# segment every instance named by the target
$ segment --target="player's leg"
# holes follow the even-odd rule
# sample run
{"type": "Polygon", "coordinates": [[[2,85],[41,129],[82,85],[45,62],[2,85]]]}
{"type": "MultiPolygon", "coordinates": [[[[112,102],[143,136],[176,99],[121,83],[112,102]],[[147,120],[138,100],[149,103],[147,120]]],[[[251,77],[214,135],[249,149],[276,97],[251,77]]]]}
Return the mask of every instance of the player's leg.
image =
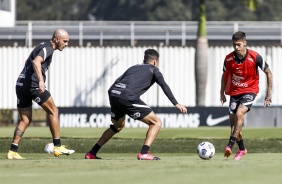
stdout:
{"type": "Polygon", "coordinates": [[[20,119],[20,121],[16,128],[15,127],[14,133],[13,140],[11,144],[10,149],[6,157],[8,159],[25,159],[19,155],[18,152],[18,146],[23,135],[26,129],[29,125],[32,120],[32,98],[28,90],[20,86],[16,86],[17,104],[18,111],[20,119]]]}
{"type": "Polygon", "coordinates": [[[239,96],[232,96],[230,97],[229,110],[229,118],[231,131],[228,143],[225,148],[224,151],[224,157],[228,157],[227,158],[232,154],[232,150],[233,146],[236,141],[237,138],[233,136],[233,133],[236,127],[237,117],[237,115],[236,115],[239,104],[239,96]]]}
{"type": "Polygon", "coordinates": [[[92,148],[90,151],[85,154],[85,159],[101,159],[101,158],[97,156],[97,154],[101,147],[109,141],[114,135],[122,130],[125,125],[125,116],[124,116],[118,120],[117,121],[112,118],[111,120],[113,124],[106,130],[104,132],[97,142],[92,148]]]}
{"type": "Polygon", "coordinates": [[[18,146],[21,139],[26,129],[29,125],[31,121],[32,117],[32,107],[30,106],[26,108],[18,108],[19,118],[20,116],[20,121],[16,128],[15,127],[14,134],[12,144],[11,143],[10,149],[6,157],[8,159],[25,159],[19,155],[18,152],[18,146]]]}
{"type": "Polygon", "coordinates": [[[141,121],[145,123],[149,126],[144,143],[140,152],[137,156],[137,159],[142,160],[160,160],[159,158],[154,156],[149,153],[149,150],[153,142],[157,136],[161,128],[162,124],[161,120],[159,119],[153,111],[151,111],[148,115],[141,119],[141,121]]]}
{"type": "Polygon", "coordinates": [[[126,105],[125,107],[120,100],[115,98],[110,98],[111,112],[111,119],[112,123],[108,129],[104,131],[104,132],[97,142],[92,148],[90,151],[85,154],[85,159],[101,159],[101,158],[97,156],[97,154],[101,147],[117,133],[121,131],[124,128],[125,124],[125,114],[126,116],[124,109],[126,109],[126,105]]]}
{"type": "Polygon", "coordinates": [[[242,131],[243,124],[245,115],[246,115],[250,108],[242,104],[239,105],[237,112],[237,119],[238,117],[237,123],[236,125],[237,129],[234,129],[233,134],[235,138],[236,135],[237,139],[236,141],[239,147],[239,148],[234,158],[234,160],[240,160],[244,154],[245,155],[247,153],[247,149],[245,147],[243,142],[242,131]]]}
{"type": "Polygon", "coordinates": [[[251,93],[247,93],[242,96],[240,100],[241,104],[239,106],[236,114],[238,119],[237,120],[238,131],[234,130],[234,136],[237,136],[237,140],[236,141],[238,145],[239,148],[234,158],[234,160],[240,160],[244,154],[245,155],[247,153],[247,149],[245,147],[243,140],[242,129],[245,115],[249,112],[252,105],[256,97],[256,94],[251,93]]]}
{"type": "Polygon", "coordinates": [[[61,146],[60,135],[60,127],[58,115],[58,109],[55,105],[52,97],[51,96],[40,106],[46,111],[49,121],[49,126],[53,139],[55,139],[54,142],[54,146],[61,146]]]}
{"type": "Polygon", "coordinates": [[[162,124],[161,120],[157,117],[155,113],[152,110],[152,112],[142,119],[140,120],[145,123],[149,126],[146,136],[146,138],[144,144],[150,146],[151,146],[161,128],[162,124]]]}
{"type": "Polygon", "coordinates": [[[54,156],[57,156],[65,154],[65,155],[69,155],[75,152],[76,151],[68,149],[63,145],[61,145],[60,134],[60,130],[59,115],[58,108],[57,108],[51,95],[46,89],[43,93],[39,93],[38,91],[33,94],[33,99],[46,111],[49,121],[49,127],[52,135],[54,146],[54,156]],[[40,98],[40,101],[35,99],[37,99],[40,98]]]}
{"type": "Polygon", "coordinates": [[[232,133],[235,127],[236,119],[237,119],[236,114],[229,114],[229,118],[231,131],[228,144],[227,145],[225,148],[224,152],[224,156],[228,158],[232,153],[232,149],[235,142],[236,142],[236,138],[232,136],[232,133]]]}

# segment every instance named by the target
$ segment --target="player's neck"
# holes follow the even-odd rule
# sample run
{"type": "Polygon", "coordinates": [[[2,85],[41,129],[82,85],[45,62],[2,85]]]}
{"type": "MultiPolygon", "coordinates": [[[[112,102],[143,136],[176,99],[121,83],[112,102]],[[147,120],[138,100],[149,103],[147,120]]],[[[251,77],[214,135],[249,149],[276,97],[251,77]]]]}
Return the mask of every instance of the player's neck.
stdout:
{"type": "Polygon", "coordinates": [[[240,60],[241,59],[245,58],[247,51],[246,49],[243,53],[242,51],[242,54],[237,54],[237,56],[240,60]]]}

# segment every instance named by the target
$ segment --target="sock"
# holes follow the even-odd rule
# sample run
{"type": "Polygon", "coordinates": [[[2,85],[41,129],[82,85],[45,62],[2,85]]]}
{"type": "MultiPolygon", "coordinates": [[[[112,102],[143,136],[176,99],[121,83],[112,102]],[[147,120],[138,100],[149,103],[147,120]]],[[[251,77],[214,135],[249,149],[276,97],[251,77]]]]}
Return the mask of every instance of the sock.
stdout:
{"type": "Polygon", "coordinates": [[[236,137],[230,136],[229,142],[228,145],[231,149],[233,148],[234,144],[236,141],[236,137]]]}
{"type": "Polygon", "coordinates": [[[143,145],[140,153],[143,154],[147,154],[150,148],[148,145],[143,145]]]}
{"type": "Polygon", "coordinates": [[[89,152],[90,154],[95,155],[96,155],[99,150],[101,147],[100,145],[96,144],[95,144],[91,150],[89,152]]]}
{"type": "Polygon", "coordinates": [[[18,144],[12,143],[10,147],[10,150],[16,152],[17,152],[18,148],[18,144]]]}
{"type": "Polygon", "coordinates": [[[238,146],[239,146],[239,150],[245,150],[245,145],[244,147],[243,139],[241,139],[241,140],[237,142],[238,146]]]}
{"type": "Polygon", "coordinates": [[[53,142],[54,146],[60,147],[61,146],[61,142],[60,138],[56,138],[52,140],[54,141],[53,142]]]}

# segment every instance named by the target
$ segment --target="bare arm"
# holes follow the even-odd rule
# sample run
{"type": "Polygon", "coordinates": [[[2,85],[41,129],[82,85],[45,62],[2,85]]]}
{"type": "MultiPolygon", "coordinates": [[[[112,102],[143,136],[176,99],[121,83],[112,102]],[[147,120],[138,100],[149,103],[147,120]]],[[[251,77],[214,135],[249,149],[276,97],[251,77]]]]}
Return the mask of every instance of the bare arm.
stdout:
{"type": "Polygon", "coordinates": [[[220,99],[222,106],[226,101],[226,97],[224,91],[226,83],[225,82],[224,78],[224,74],[223,72],[221,79],[221,84],[220,95],[220,99]]]}
{"type": "Polygon", "coordinates": [[[33,60],[32,65],[33,63],[33,67],[39,81],[39,92],[41,93],[45,91],[45,85],[42,73],[42,69],[41,64],[44,60],[43,59],[41,56],[38,56],[33,60]]]}
{"type": "Polygon", "coordinates": [[[266,73],[267,83],[267,92],[264,103],[264,107],[268,107],[272,101],[272,87],[273,79],[271,70],[268,68],[264,70],[265,75],[266,73]]]}

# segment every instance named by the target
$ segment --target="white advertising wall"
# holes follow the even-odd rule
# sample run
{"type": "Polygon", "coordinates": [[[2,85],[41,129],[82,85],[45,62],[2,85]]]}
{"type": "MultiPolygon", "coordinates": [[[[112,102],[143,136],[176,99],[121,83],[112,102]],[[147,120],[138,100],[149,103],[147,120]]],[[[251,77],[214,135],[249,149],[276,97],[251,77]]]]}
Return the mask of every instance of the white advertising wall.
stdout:
{"type": "MultiPolygon", "coordinates": [[[[49,69],[46,84],[54,99],[58,107],[109,107],[108,101],[107,90],[117,77],[119,77],[129,66],[142,63],[143,59],[144,50],[150,47],[70,47],[61,52],[56,50],[54,53],[53,60],[49,69]]],[[[166,81],[170,86],[174,94],[178,101],[186,106],[191,107],[195,106],[195,78],[194,67],[195,49],[192,47],[152,47],[159,51],[160,55],[160,61],[159,66],[160,70],[164,75],[166,81]]],[[[16,109],[15,84],[18,76],[24,65],[25,61],[32,49],[28,47],[0,47],[0,80],[1,84],[0,93],[0,109],[16,109]]],[[[221,106],[219,99],[220,83],[222,72],[222,66],[225,55],[232,51],[233,47],[209,47],[209,55],[207,63],[208,67],[208,78],[206,92],[206,107],[217,107],[221,106]]],[[[273,73],[273,86],[272,105],[278,106],[282,104],[282,86],[278,83],[282,76],[281,69],[282,47],[257,47],[253,49],[260,53],[264,59],[268,62],[273,73]]],[[[142,98],[149,106],[170,107],[173,106],[159,87],[155,84],[142,98]]],[[[263,106],[266,90],[266,78],[263,72],[260,72],[260,91],[253,106],[263,106]]],[[[228,102],[223,105],[228,105],[228,102]]],[[[34,105],[35,108],[39,106],[34,105]]]]}

